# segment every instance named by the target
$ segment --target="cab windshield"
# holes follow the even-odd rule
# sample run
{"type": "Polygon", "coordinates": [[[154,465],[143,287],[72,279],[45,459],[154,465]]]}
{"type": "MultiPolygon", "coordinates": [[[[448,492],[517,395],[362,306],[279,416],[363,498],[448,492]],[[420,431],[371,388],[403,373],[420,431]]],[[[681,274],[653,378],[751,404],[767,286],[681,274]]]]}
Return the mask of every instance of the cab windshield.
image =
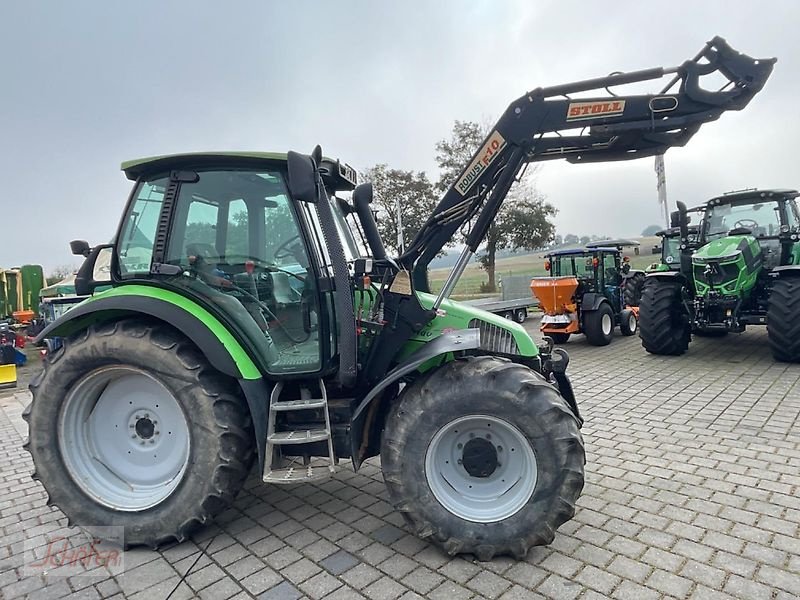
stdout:
{"type": "Polygon", "coordinates": [[[665,236],[662,243],[662,256],[664,263],[670,265],[674,264],[676,265],[680,263],[680,236],[673,236],[669,237],[665,236]]]}
{"type": "Polygon", "coordinates": [[[780,207],[776,201],[764,202],[754,202],[746,201],[732,204],[715,205],[708,208],[705,219],[705,237],[708,242],[725,236],[734,229],[748,229],[756,238],[769,237],[775,237],[779,235],[781,223],[779,211],[780,207]]]}
{"type": "Polygon", "coordinates": [[[555,276],[573,276],[582,279],[593,279],[594,273],[593,256],[577,254],[575,255],[565,255],[552,257],[552,274],[555,276]]]}

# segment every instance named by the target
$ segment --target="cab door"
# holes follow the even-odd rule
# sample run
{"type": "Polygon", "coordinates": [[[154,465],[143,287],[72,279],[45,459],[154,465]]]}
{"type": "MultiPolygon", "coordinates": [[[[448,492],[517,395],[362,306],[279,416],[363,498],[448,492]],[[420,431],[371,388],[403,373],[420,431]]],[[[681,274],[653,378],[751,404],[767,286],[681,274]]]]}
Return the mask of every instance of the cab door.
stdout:
{"type": "Polygon", "coordinates": [[[615,312],[621,311],[622,301],[622,279],[620,269],[620,262],[619,255],[615,253],[602,252],[600,275],[602,278],[602,287],[605,297],[609,299],[615,312]]]}

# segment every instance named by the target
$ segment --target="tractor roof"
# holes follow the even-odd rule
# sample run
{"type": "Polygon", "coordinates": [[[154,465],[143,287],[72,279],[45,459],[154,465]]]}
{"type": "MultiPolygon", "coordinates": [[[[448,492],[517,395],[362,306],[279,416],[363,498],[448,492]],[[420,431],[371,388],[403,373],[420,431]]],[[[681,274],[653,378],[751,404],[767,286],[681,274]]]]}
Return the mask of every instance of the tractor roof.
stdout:
{"type": "MultiPolygon", "coordinates": [[[[226,151],[212,151],[154,156],[122,162],[121,168],[128,179],[136,181],[139,177],[163,172],[170,169],[196,168],[208,166],[219,167],[229,166],[236,168],[247,167],[274,166],[278,163],[286,163],[288,154],[272,152],[226,151]]],[[[323,157],[320,163],[320,174],[326,187],[330,187],[337,191],[349,191],[355,187],[357,176],[353,168],[334,159],[323,157]]]]}
{"type": "Polygon", "coordinates": [[[586,243],[586,247],[591,249],[600,248],[617,248],[639,246],[641,242],[625,239],[609,239],[586,243]]]}
{"type": "Polygon", "coordinates": [[[196,152],[154,156],[126,161],[122,163],[121,168],[125,173],[128,179],[134,180],[143,175],[175,167],[196,166],[207,164],[240,164],[244,162],[252,164],[272,162],[287,162],[287,153],[227,151],[220,152],[196,152]]]}
{"type": "Polygon", "coordinates": [[[594,247],[590,248],[580,248],[560,249],[551,251],[546,254],[547,257],[554,256],[575,255],[592,254],[598,251],[611,252],[618,252],[617,248],[607,247],[594,247]]]}
{"type": "Polygon", "coordinates": [[[739,190],[728,192],[712,198],[705,204],[725,204],[753,198],[768,198],[773,196],[794,198],[800,194],[797,190],[785,188],[767,189],[762,190],[754,188],[751,189],[739,190]]]}
{"type": "MultiPolygon", "coordinates": [[[[658,231],[655,235],[663,237],[674,237],[680,235],[680,227],[673,227],[658,231]]],[[[688,233],[697,233],[699,230],[699,225],[688,225],[688,233]]]]}

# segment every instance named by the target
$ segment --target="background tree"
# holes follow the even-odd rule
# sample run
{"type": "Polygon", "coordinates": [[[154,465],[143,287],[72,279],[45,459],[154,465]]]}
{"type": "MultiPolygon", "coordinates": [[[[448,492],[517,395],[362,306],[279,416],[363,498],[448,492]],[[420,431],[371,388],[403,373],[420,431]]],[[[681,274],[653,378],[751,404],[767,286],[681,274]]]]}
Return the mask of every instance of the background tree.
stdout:
{"type": "Polygon", "coordinates": [[[61,265],[56,267],[55,267],[50,271],[46,277],[46,284],[50,285],[57,283],[73,273],[77,269],[71,265],[61,265]]]}
{"type": "Polygon", "coordinates": [[[564,243],[567,244],[571,245],[578,244],[580,240],[578,236],[574,234],[566,234],[564,237],[564,243]]]}
{"type": "Polygon", "coordinates": [[[653,236],[659,231],[663,229],[661,226],[653,224],[654,225],[650,225],[643,230],[641,234],[644,237],[653,236]]]}
{"type": "Polygon", "coordinates": [[[362,179],[373,183],[374,192],[373,209],[377,214],[377,225],[385,246],[390,255],[400,255],[400,248],[398,241],[398,223],[397,212],[400,207],[404,243],[407,247],[430,215],[438,200],[436,192],[432,183],[424,172],[419,172],[391,169],[385,164],[378,164],[362,173],[362,179]]]}
{"type": "MultiPolygon", "coordinates": [[[[528,168],[528,177],[515,184],[511,189],[495,220],[490,227],[485,238],[483,251],[478,257],[478,261],[488,276],[488,289],[494,292],[496,288],[496,253],[502,250],[532,250],[549,242],[556,235],[551,219],[557,210],[545,201],[545,197],[537,191],[530,176],[536,171],[528,168]]],[[[442,140],[436,144],[436,160],[441,172],[436,187],[442,193],[453,183],[488,134],[489,127],[472,122],[455,120],[449,139],[442,140]]]]}

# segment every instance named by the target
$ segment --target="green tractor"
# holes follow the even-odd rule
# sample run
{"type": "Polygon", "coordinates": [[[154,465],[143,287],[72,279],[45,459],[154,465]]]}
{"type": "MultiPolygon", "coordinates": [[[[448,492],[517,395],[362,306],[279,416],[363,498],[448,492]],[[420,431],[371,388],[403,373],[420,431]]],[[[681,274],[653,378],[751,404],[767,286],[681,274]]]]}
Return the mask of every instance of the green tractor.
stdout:
{"type": "Polygon", "coordinates": [[[708,201],[704,208],[704,216],[695,240],[689,227],[686,206],[679,202],[675,215],[680,231],[679,269],[651,271],[645,283],[640,310],[640,336],[645,349],[653,354],[680,355],[688,349],[692,333],[710,335],[744,331],[748,325],[767,325],[770,347],[776,360],[800,363],[800,215],[796,200],[798,191],[785,189],[767,190],[752,189],[728,193],[708,201]]]}
{"type": "Polygon", "coordinates": [[[584,479],[582,420],[566,371],[569,356],[547,340],[538,346],[522,326],[448,297],[482,241],[519,172],[530,162],[560,158],[576,163],[648,157],[687,142],[703,123],[745,106],[767,81],[775,60],[753,60],[716,37],[695,58],[673,69],[657,68],[529,91],[511,104],[401,257],[386,254],[371,208],[371,184],[357,185],[354,170],[315,151],[311,153],[218,152],[162,156],[123,163],[123,171],[134,184],[113,242],[92,247],[85,241],[73,241],[73,252],[86,257],[75,281],[77,294],[89,294],[109,282],[92,278],[99,253],[111,251],[111,289],[95,294],[46,327],[38,339],[62,339],[31,386],[33,401],[25,412],[35,477],[70,521],[99,536],[152,547],[184,539],[232,501],[254,464],[259,479],[268,484],[297,484],[331,477],[347,458],[356,470],[369,457],[379,456],[390,499],[414,533],[452,553],[473,553],[484,561],[499,553],[523,557],[531,546],[552,542],[557,528],[573,516],[584,479]],[[427,265],[469,222],[471,227],[464,249],[439,293],[430,293],[427,265]],[[656,79],[675,75],[658,95],[611,95],[608,87],[656,79]],[[698,86],[699,77],[715,70],[732,82],[731,88],[709,93],[698,86]],[[599,96],[575,101],[571,95],[594,90],[599,96]]]}
{"type": "MultiPolygon", "coordinates": [[[[681,242],[681,231],[677,221],[678,213],[673,213],[674,218],[671,223],[671,227],[660,231],[655,234],[661,238],[661,243],[658,251],[661,261],[650,264],[645,270],[645,274],[667,271],[676,271],[680,269],[681,242]]],[[[687,209],[687,244],[689,249],[693,250],[698,247],[700,229],[699,224],[692,224],[692,217],[688,215],[693,212],[702,215],[705,209],[705,205],[687,209]]]]}

